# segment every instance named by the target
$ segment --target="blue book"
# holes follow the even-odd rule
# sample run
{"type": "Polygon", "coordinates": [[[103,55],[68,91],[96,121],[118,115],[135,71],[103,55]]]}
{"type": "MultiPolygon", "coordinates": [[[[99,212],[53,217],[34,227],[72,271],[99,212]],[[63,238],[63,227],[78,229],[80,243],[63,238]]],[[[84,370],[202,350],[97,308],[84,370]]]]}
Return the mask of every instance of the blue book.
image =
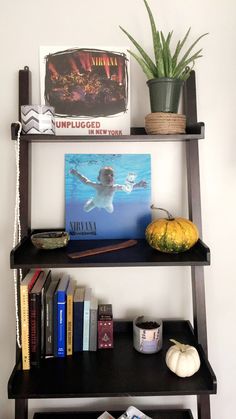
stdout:
{"type": "MultiPolygon", "coordinates": [[[[58,319],[57,312],[57,293],[55,289],[55,292],[53,296],[53,353],[54,357],[57,357],[57,352],[58,342],[57,335],[58,337],[57,317],[58,319]]],[[[60,279],[58,279],[58,282],[57,287],[58,287],[60,279]]]]}
{"type": "Polygon", "coordinates": [[[56,293],[57,297],[57,357],[65,357],[66,353],[66,301],[67,297],[66,293],[69,282],[69,278],[70,278],[68,274],[64,274],[61,279],[58,286],[56,293]]]}
{"type": "Polygon", "coordinates": [[[83,329],[83,351],[89,351],[89,338],[90,318],[90,310],[92,289],[88,287],[85,288],[84,305],[84,310],[83,329]]]}
{"type": "Polygon", "coordinates": [[[74,296],[73,307],[73,314],[74,318],[73,325],[73,342],[74,352],[78,352],[83,351],[83,329],[84,307],[84,301],[85,289],[84,287],[80,287],[75,290],[74,296]]]}

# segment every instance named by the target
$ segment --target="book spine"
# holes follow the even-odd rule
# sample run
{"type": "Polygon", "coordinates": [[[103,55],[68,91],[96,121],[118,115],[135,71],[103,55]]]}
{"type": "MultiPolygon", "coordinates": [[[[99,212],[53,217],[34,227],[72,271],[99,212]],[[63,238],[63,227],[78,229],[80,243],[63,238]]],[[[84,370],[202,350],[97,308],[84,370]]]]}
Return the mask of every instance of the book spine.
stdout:
{"type": "Polygon", "coordinates": [[[74,319],[73,332],[74,352],[78,352],[83,351],[83,324],[84,306],[84,302],[80,301],[82,302],[75,302],[74,305],[74,319]]]}
{"type": "Polygon", "coordinates": [[[46,354],[46,308],[46,302],[47,290],[51,282],[51,272],[50,270],[47,274],[45,283],[42,289],[41,294],[41,356],[45,356],[46,354]]]}
{"type": "Polygon", "coordinates": [[[73,294],[69,294],[67,297],[67,316],[66,320],[67,324],[66,332],[67,336],[67,355],[72,355],[73,351],[73,294]]]}
{"type": "Polygon", "coordinates": [[[89,341],[89,350],[92,351],[97,351],[97,326],[98,328],[97,319],[97,309],[93,309],[91,310],[90,311],[90,322],[89,341]]]}
{"type": "Polygon", "coordinates": [[[57,338],[57,356],[60,357],[65,357],[66,353],[66,295],[64,291],[60,291],[59,293],[58,291],[57,310],[57,324],[58,328],[57,333],[58,333],[57,338]]]}
{"type": "Polygon", "coordinates": [[[41,292],[41,355],[45,355],[45,292],[44,287],[41,292]]]}
{"type": "Polygon", "coordinates": [[[46,318],[45,337],[45,349],[46,355],[52,355],[53,353],[53,301],[52,296],[46,296],[46,318]]]}
{"type": "Polygon", "coordinates": [[[84,301],[84,310],[83,329],[83,351],[88,351],[89,349],[89,335],[90,317],[90,301],[84,301]]]}
{"type": "Polygon", "coordinates": [[[56,292],[53,297],[53,352],[55,357],[57,357],[58,339],[58,326],[57,322],[58,320],[58,314],[57,297],[57,292],[56,292]]]}
{"type": "Polygon", "coordinates": [[[37,279],[41,269],[38,269],[32,272],[32,276],[30,280],[24,284],[20,283],[20,300],[21,322],[21,330],[22,352],[22,370],[30,370],[30,324],[29,315],[30,317],[29,308],[29,293],[34,285],[37,279]]]}
{"type": "Polygon", "coordinates": [[[100,349],[104,349],[113,348],[113,320],[98,320],[98,348],[100,349]]]}
{"type": "Polygon", "coordinates": [[[29,330],[29,306],[28,289],[28,285],[23,285],[25,286],[20,286],[20,294],[21,316],[21,330],[22,352],[22,369],[25,370],[29,370],[30,368],[30,346],[29,337],[30,339],[29,330]]]}
{"type": "Polygon", "coordinates": [[[38,295],[36,294],[30,294],[30,361],[32,366],[40,366],[41,348],[41,314],[40,299],[38,295]]]}

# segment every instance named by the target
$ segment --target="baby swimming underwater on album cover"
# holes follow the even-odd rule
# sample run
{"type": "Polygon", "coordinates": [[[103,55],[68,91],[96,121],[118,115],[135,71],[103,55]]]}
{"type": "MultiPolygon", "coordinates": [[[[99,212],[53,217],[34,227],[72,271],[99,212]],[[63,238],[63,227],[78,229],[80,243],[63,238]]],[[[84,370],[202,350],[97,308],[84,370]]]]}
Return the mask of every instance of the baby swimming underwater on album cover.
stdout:
{"type": "Polygon", "coordinates": [[[66,230],[70,235],[71,240],[124,239],[133,239],[144,238],[146,226],[151,222],[151,212],[150,208],[151,200],[151,158],[150,154],[65,154],[65,226],[66,230]]]}

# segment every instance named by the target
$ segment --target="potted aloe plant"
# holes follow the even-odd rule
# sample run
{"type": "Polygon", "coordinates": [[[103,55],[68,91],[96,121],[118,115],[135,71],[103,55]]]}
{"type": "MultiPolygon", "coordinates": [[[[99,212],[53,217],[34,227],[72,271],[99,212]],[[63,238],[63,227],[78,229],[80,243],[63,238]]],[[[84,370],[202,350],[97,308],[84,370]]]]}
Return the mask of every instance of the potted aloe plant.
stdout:
{"type": "Polygon", "coordinates": [[[149,88],[150,96],[151,112],[160,112],[177,113],[178,109],[180,94],[184,81],[189,77],[190,73],[194,66],[196,58],[197,59],[203,56],[201,54],[202,48],[195,52],[191,52],[195,46],[207,33],[198,37],[181,57],[180,57],[190,32],[190,27],[183,39],[178,41],[174,50],[172,52],[171,44],[173,32],[169,32],[166,37],[162,31],[157,31],[155,21],[151,10],[146,0],[143,0],[148,13],[151,26],[154,55],[154,60],[148,55],[140,45],[125,29],[120,26],[120,28],[127,36],[136,48],[140,55],[133,52],[129,51],[132,56],[137,60],[148,79],[147,83],[149,88]]]}

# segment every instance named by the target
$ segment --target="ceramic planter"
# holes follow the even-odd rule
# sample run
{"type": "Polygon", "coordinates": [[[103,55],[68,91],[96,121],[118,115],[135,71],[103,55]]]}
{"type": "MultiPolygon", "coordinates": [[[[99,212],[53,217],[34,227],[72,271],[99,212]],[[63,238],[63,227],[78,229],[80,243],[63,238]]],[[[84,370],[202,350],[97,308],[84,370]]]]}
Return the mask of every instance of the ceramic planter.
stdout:
{"type": "Polygon", "coordinates": [[[177,113],[179,104],[180,96],[182,88],[184,81],[179,79],[169,78],[158,78],[156,79],[151,79],[147,81],[149,89],[151,110],[152,113],[156,112],[160,112],[177,113]]]}
{"type": "Polygon", "coordinates": [[[22,130],[24,134],[40,134],[55,135],[55,111],[53,107],[45,105],[21,105],[21,114],[22,130]]]}

